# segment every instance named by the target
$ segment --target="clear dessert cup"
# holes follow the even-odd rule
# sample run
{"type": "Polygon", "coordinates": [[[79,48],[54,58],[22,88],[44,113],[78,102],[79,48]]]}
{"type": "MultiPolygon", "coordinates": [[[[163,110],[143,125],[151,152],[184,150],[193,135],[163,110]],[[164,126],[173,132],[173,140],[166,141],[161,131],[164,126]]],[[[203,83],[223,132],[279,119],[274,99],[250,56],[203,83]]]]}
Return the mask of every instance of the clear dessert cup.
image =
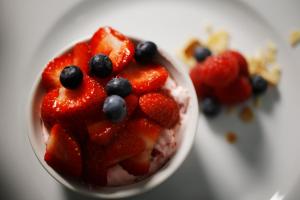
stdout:
{"type": "MultiPolygon", "coordinates": [[[[171,78],[178,85],[185,89],[185,94],[181,94],[178,92],[175,94],[177,98],[181,98],[183,96],[187,96],[187,99],[183,115],[181,115],[180,124],[176,130],[176,151],[162,167],[149,176],[137,182],[121,186],[90,187],[86,184],[75,181],[61,175],[49,166],[44,160],[44,156],[46,149],[45,136],[44,131],[47,131],[42,122],[40,108],[45,91],[41,84],[41,78],[38,78],[34,85],[31,93],[27,112],[28,114],[28,136],[33,150],[40,163],[49,174],[56,180],[64,186],[74,191],[93,197],[113,199],[132,196],[143,193],[159,185],[172,175],[180,166],[184,161],[192,147],[197,127],[198,115],[198,104],[196,94],[192,83],[187,73],[173,60],[162,49],[158,48],[158,54],[155,59],[168,70],[171,78]]],[[[131,40],[135,43],[142,40],[131,37],[131,40]]]]}

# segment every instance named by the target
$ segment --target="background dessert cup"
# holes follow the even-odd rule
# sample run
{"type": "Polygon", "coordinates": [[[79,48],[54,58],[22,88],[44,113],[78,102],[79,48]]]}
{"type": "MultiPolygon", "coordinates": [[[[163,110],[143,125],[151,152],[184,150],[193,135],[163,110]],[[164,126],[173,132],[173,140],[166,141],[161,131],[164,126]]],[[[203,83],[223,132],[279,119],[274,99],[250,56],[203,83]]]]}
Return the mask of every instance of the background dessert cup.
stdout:
{"type": "MultiPolygon", "coordinates": [[[[42,134],[45,129],[40,118],[40,107],[43,95],[44,95],[44,89],[42,88],[40,79],[37,80],[32,91],[28,107],[28,113],[29,139],[35,154],[42,165],[50,175],[67,188],[91,196],[105,198],[118,198],[131,196],[142,193],[158,185],[163,182],[175,172],[184,161],[193,144],[194,137],[196,132],[198,117],[198,107],[197,98],[192,84],[187,73],[181,68],[162,50],[158,48],[159,54],[156,59],[158,59],[160,64],[166,67],[169,72],[172,79],[179,85],[187,89],[189,100],[184,118],[181,119],[181,124],[177,134],[177,151],[165,165],[151,176],[139,182],[125,186],[111,187],[88,188],[88,186],[80,183],[75,182],[62,176],[52,169],[44,160],[44,155],[46,148],[44,135],[42,134]]],[[[138,41],[137,39],[133,39],[134,43],[138,41]]]]}

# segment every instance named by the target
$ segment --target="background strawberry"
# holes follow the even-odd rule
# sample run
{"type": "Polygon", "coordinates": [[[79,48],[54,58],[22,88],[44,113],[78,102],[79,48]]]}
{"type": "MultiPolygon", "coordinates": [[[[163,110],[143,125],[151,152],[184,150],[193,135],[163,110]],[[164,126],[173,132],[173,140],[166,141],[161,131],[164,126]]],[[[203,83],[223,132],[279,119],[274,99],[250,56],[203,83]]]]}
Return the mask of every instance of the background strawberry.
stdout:
{"type": "Polygon", "coordinates": [[[195,65],[190,71],[190,77],[192,81],[196,91],[198,98],[202,99],[209,96],[213,96],[213,89],[205,84],[202,79],[201,74],[201,70],[200,68],[204,65],[200,64],[195,65]]]}
{"type": "Polygon", "coordinates": [[[207,85],[214,88],[219,88],[224,87],[234,81],[237,77],[239,73],[239,67],[236,59],[232,57],[220,55],[216,55],[218,56],[211,56],[206,59],[202,67],[200,68],[199,68],[203,82],[207,85]]]}
{"type": "Polygon", "coordinates": [[[252,90],[251,85],[248,78],[243,77],[239,77],[238,79],[229,85],[224,88],[217,89],[216,91],[216,95],[219,101],[224,104],[228,105],[232,105],[243,102],[250,98],[252,94],[252,90]]]}
{"type": "Polygon", "coordinates": [[[242,54],[237,51],[232,50],[229,50],[225,51],[222,55],[231,57],[235,59],[236,59],[239,67],[239,74],[246,77],[250,77],[249,76],[248,64],[245,58],[242,54]]]}

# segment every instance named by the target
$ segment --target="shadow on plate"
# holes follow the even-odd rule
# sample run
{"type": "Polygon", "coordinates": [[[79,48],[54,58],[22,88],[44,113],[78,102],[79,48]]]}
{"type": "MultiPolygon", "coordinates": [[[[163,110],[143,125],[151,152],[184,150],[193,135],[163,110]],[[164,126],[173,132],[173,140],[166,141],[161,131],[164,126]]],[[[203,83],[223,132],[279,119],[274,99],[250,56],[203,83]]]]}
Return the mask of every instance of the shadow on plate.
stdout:
{"type": "Polygon", "coordinates": [[[213,119],[207,119],[206,121],[213,133],[218,134],[222,137],[224,137],[224,141],[226,141],[226,133],[233,132],[237,137],[237,142],[231,145],[234,147],[242,160],[244,160],[249,169],[253,171],[258,176],[264,176],[267,172],[265,167],[267,162],[266,157],[268,146],[265,139],[264,130],[263,125],[260,118],[260,114],[264,112],[271,115],[277,103],[280,99],[280,95],[278,89],[275,87],[269,89],[268,93],[261,97],[261,105],[257,108],[253,108],[251,100],[247,105],[250,105],[252,112],[253,110],[254,117],[252,121],[247,123],[240,120],[239,113],[243,105],[235,107],[232,113],[226,114],[225,111],[219,116],[213,119]]]}
{"type": "Polygon", "coordinates": [[[266,95],[263,95],[261,101],[261,105],[258,109],[263,111],[269,114],[272,114],[273,109],[274,111],[274,106],[276,106],[276,102],[280,101],[280,94],[278,88],[279,87],[271,87],[273,88],[269,88],[266,95]]]}
{"type": "MultiPolygon", "coordinates": [[[[197,157],[195,148],[193,148],[184,163],[173,176],[156,188],[146,193],[133,197],[125,199],[136,200],[144,200],[167,199],[177,200],[188,199],[198,199],[213,200],[217,200],[210,186],[200,162],[197,157]]],[[[63,188],[66,200],[96,200],[96,198],[87,197],[77,193],[65,188],[63,188]]]]}

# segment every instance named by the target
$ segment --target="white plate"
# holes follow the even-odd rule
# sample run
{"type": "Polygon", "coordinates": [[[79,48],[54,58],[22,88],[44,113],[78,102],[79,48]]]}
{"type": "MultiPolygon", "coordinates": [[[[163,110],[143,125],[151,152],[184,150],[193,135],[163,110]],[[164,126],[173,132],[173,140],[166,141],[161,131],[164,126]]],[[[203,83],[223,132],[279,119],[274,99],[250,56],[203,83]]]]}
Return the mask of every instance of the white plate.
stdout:
{"type": "MultiPolygon", "coordinates": [[[[299,146],[300,137],[297,125],[298,120],[300,96],[297,90],[299,83],[299,69],[297,65],[300,48],[292,49],[288,46],[287,37],[290,29],[300,27],[299,1],[292,0],[275,3],[271,0],[261,1],[257,0],[245,3],[233,0],[214,1],[123,1],[119,0],[105,1],[52,1],[44,2],[33,0],[23,3],[15,1],[3,0],[0,7],[1,72],[0,76],[1,98],[1,114],[0,157],[1,161],[0,176],[0,191],[1,199],[78,199],[82,197],[61,187],[43,170],[34,156],[25,133],[24,114],[30,88],[46,62],[64,47],[73,42],[90,36],[99,26],[110,25],[129,35],[147,38],[156,42],[174,56],[176,51],[189,36],[203,36],[203,28],[206,23],[212,23],[217,28],[222,27],[229,31],[232,37],[232,46],[250,54],[270,39],[278,45],[279,53],[278,58],[283,70],[283,74],[278,90],[270,90],[263,99],[264,107],[256,111],[256,121],[248,125],[241,124],[234,115],[228,118],[221,116],[215,120],[209,121],[201,117],[196,145],[187,161],[175,175],[158,188],[135,199],[184,199],[229,200],[260,200],[289,195],[291,191],[297,191],[296,183],[299,178],[300,167],[299,146]],[[229,130],[238,132],[238,144],[230,145],[224,139],[224,133],[229,130]]],[[[296,199],[300,194],[294,193],[289,199],[296,199]]]]}

